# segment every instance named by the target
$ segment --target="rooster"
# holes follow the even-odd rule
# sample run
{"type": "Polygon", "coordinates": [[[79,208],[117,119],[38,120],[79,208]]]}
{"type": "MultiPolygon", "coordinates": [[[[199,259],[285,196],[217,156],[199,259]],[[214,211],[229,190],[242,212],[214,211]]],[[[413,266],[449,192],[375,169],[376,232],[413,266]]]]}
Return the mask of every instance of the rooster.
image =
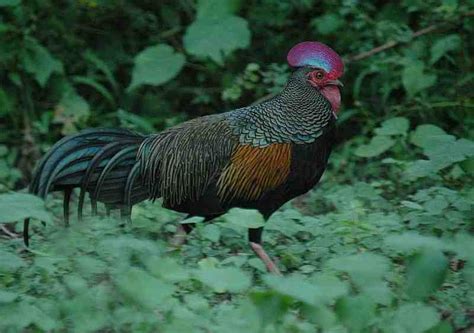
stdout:
{"type": "MultiPolygon", "coordinates": [[[[78,219],[82,219],[85,194],[89,193],[93,214],[97,212],[97,202],[104,203],[107,209],[120,209],[122,216],[129,219],[133,205],[147,199],[154,200],[162,197],[163,207],[194,216],[201,216],[208,222],[234,207],[257,209],[267,219],[284,203],[308,191],[317,184],[325,169],[334,141],[336,116],[340,106],[340,79],[344,70],[343,62],[336,52],[322,43],[309,41],[296,44],[287,55],[288,64],[294,69],[282,91],[272,98],[261,103],[227,112],[193,119],[153,135],[145,136],[123,129],[89,129],[64,138],[55,144],[38,165],[29,188],[30,192],[43,198],[51,191],[64,191],[64,220],[69,223],[69,205],[72,189],[79,188],[78,219]]],[[[248,229],[249,244],[270,272],[279,273],[278,268],[262,247],[262,227],[248,229]]],[[[27,247],[29,242],[29,218],[24,223],[24,240],[27,247]]],[[[180,224],[183,234],[192,231],[194,224],[180,224]]]]}

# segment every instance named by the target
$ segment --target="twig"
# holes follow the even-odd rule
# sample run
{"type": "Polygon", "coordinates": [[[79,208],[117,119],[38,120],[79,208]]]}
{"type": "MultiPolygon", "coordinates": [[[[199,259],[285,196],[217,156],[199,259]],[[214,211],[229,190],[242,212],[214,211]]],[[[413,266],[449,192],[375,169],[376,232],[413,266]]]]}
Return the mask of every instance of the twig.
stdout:
{"type": "MultiPolygon", "coordinates": [[[[373,55],[394,47],[404,42],[396,41],[391,41],[379,46],[374,48],[368,51],[363,52],[353,56],[349,56],[347,59],[347,62],[358,61],[369,57],[373,55]]],[[[425,28],[419,30],[413,33],[410,41],[415,38],[429,33],[437,30],[443,26],[439,23],[437,24],[433,24],[425,28]]],[[[464,14],[459,18],[471,16],[474,16],[474,11],[470,11],[464,14]]]]}
{"type": "MultiPolygon", "coordinates": [[[[368,51],[360,53],[360,54],[354,56],[350,56],[347,61],[350,62],[354,61],[358,61],[369,57],[373,55],[394,47],[400,44],[402,42],[396,41],[391,41],[379,46],[374,48],[368,51]]],[[[415,32],[413,34],[411,39],[424,35],[433,31],[439,28],[441,26],[438,24],[433,24],[433,25],[415,32]]]]}
{"type": "Polygon", "coordinates": [[[9,229],[2,224],[0,226],[0,230],[5,234],[11,238],[19,238],[19,235],[10,231],[9,229]]]}
{"type": "Polygon", "coordinates": [[[357,61],[372,56],[372,55],[393,47],[397,45],[399,43],[395,41],[391,41],[387,43],[377,47],[365,52],[360,53],[360,54],[354,56],[350,56],[347,61],[348,62],[357,61]]]}
{"type": "Polygon", "coordinates": [[[164,31],[159,34],[159,37],[164,38],[168,38],[175,35],[175,34],[179,33],[182,29],[182,27],[180,26],[176,27],[174,27],[170,29],[164,31]]]}

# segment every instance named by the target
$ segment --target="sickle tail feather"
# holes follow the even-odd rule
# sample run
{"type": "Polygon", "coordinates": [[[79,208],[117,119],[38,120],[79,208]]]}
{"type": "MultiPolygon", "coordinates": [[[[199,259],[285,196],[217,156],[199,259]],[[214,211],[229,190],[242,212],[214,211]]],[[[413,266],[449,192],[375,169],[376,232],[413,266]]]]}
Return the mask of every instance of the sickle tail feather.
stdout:
{"type": "MultiPolygon", "coordinates": [[[[118,129],[94,129],[83,131],[75,135],[66,137],[56,143],[40,162],[35,172],[33,180],[29,188],[29,192],[45,199],[50,192],[57,191],[64,191],[63,211],[65,224],[69,225],[70,205],[70,200],[74,188],[80,188],[78,207],[78,219],[82,220],[85,194],[89,193],[93,213],[97,212],[97,202],[105,203],[107,210],[118,208],[124,211],[131,212],[131,206],[148,198],[148,191],[137,178],[140,178],[140,168],[136,158],[138,150],[145,137],[128,130],[118,129]]],[[[30,219],[25,219],[23,233],[25,245],[29,246],[29,229],[30,219]]]]}

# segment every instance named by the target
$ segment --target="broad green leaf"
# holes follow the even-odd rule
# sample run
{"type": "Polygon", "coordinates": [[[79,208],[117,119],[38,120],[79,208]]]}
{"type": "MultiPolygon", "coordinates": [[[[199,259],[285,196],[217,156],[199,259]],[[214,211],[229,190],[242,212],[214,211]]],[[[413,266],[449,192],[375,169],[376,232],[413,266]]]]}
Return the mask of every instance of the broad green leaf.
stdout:
{"type": "Polygon", "coordinates": [[[234,209],[229,210],[227,214],[224,217],[226,222],[231,224],[235,226],[249,228],[256,228],[264,226],[265,222],[263,216],[259,211],[255,210],[236,208],[232,208],[234,209]]]}
{"type": "Polygon", "coordinates": [[[276,322],[285,315],[291,304],[292,300],[290,297],[284,296],[274,291],[254,291],[250,296],[251,299],[256,306],[262,319],[262,323],[265,324],[276,322]]]}
{"type": "Polygon", "coordinates": [[[283,277],[272,275],[267,275],[263,278],[265,283],[274,290],[284,295],[291,297],[296,300],[312,305],[321,305],[329,303],[337,297],[347,293],[347,286],[337,279],[330,281],[327,280],[320,284],[309,281],[301,276],[293,275],[294,276],[283,277]],[[326,288],[328,288],[328,293],[326,293],[326,288]]]}
{"type": "MultiPolygon", "coordinates": [[[[333,307],[325,306],[304,306],[302,310],[303,310],[303,314],[318,326],[322,328],[322,332],[338,332],[338,328],[341,328],[340,322],[337,317],[337,316],[333,310],[333,307]]],[[[309,332],[313,332],[311,329],[309,332]]]]}
{"type": "Polygon", "coordinates": [[[347,256],[336,257],[328,261],[327,266],[338,271],[348,273],[351,278],[358,286],[363,287],[370,283],[381,280],[385,274],[387,274],[389,270],[389,262],[387,258],[381,255],[366,252],[364,253],[347,256]]]}
{"type": "Polygon", "coordinates": [[[203,236],[205,238],[213,242],[218,242],[221,234],[219,226],[218,226],[214,224],[206,224],[201,231],[201,233],[203,236]]]}
{"type": "Polygon", "coordinates": [[[237,11],[240,6],[240,0],[228,0],[224,1],[220,0],[199,0],[197,4],[197,19],[207,19],[220,18],[228,16],[233,14],[237,11]]]}
{"type": "Polygon", "coordinates": [[[132,74],[132,80],[127,90],[130,91],[140,86],[145,84],[157,86],[167,82],[175,77],[181,70],[185,62],[185,57],[180,53],[175,52],[173,48],[165,44],[160,44],[158,45],[149,47],[140,52],[134,59],[134,66],[132,74]]]}
{"type": "Polygon", "coordinates": [[[336,313],[340,319],[348,329],[352,332],[360,332],[369,325],[375,314],[376,305],[370,298],[365,295],[358,295],[356,296],[346,296],[341,299],[336,303],[335,308],[336,313]]]}
{"type": "Polygon", "coordinates": [[[0,304],[10,303],[16,300],[20,295],[18,293],[5,290],[0,290],[0,304]]]}
{"type": "Polygon", "coordinates": [[[195,277],[200,281],[218,293],[229,292],[240,292],[245,290],[249,288],[251,284],[251,280],[248,274],[237,268],[230,267],[228,268],[210,268],[200,269],[195,272],[195,277]]]}
{"type": "Polygon", "coordinates": [[[436,41],[431,48],[431,56],[430,63],[433,64],[435,63],[448,52],[455,50],[459,48],[461,43],[461,38],[457,34],[452,34],[441,38],[436,41]]]}
{"type": "Polygon", "coordinates": [[[443,210],[447,208],[449,204],[444,196],[439,195],[430,200],[426,201],[423,205],[424,208],[429,215],[440,215],[443,211],[443,210]]]}
{"type": "Polygon", "coordinates": [[[194,22],[188,27],[184,36],[184,46],[187,52],[195,56],[203,58],[209,58],[222,65],[225,57],[238,49],[242,49],[247,48],[250,44],[250,38],[251,34],[246,20],[237,16],[226,16],[222,18],[204,19],[199,19],[194,22]]]}
{"type": "Polygon", "coordinates": [[[437,238],[430,236],[425,236],[415,232],[407,232],[400,235],[392,235],[388,236],[384,239],[384,243],[391,248],[400,252],[405,253],[410,253],[421,250],[425,249],[429,249],[438,250],[443,249],[445,246],[441,240],[437,238]]]}
{"type": "Polygon", "coordinates": [[[244,300],[232,306],[223,302],[215,307],[215,317],[216,325],[209,325],[211,331],[218,332],[240,333],[243,332],[259,332],[262,326],[262,322],[260,314],[255,304],[248,300],[244,300]]]}
{"type": "Polygon", "coordinates": [[[19,302],[11,303],[4,306],[0,306],[0,317],[2,320],[0,323],[0,327],[4,327],[11,328],[4,331],[25,331],[26,327],[33,325],[40,331],[54,331],[57,324],[48,314],[44,313],[36,305],[30,304],[27,300],[19,302]]]}
{"type": "Polygon", "coordinates": [[[88,288],[87,281],[83,278],[82,277],[75,274],[71,274],[64,277],[64,285],[71,291],[77,292],[78,293],[82,293],[88,288]]]}
{"type": "Polygon", "coordinates": [[[474,236],[470,234],[464,232],[460,232],[455,235],[449,246],[450,250],[454,251],[459,257],[469,262],[474,262],[474,236]]]}
{"type": "Polygon", "coordinates": [[[131,299],[145,308],[153,309],[159,306],[170,298],[174,291],[174,286],[161,281],[142,270],[137,268],[132,268],[127,272],[119,276],[116,281],[117,286],[121,293],[130,299],[131,299]]]}
{"type": "Polygon", "coordinates": [[[340,297],[347,294],[349,292],[349,288],[348,284],[344,281],[342,281],[337,277],[332,274],[326,273],[318,273],[311,276],[308,280],[317,290],[320,293],[317,297],[317,301],[321,303],[325,303],[329,304],[333,302],[340,297]]]}
{"type": "Polygon", "coordinates": [[[403,200],[405,201],[401,201],[400,204],[411,209],[419,210],[423,210],[423,206],[415,202],[411,201],[403,200]]]}
{"type": "Polygon", "coordinates": [[[171,258],[164,257],[152,256],[145,262],[147,268],[152,274],[165,280],[174,282],[177,281],[183,281],[189,279],[189,274],[187,270],[181,265],[171,258]]]}
{"type": "Polygon", "coordinates": [[[44,87],[46,83],[50,77],[53,73],[63,73],[63,67],[62,63],[51,55],[49,51],[45,47],[41,45],[34,39],[27,39],[26,47],[22,58],[24,69],[29,73],[33,75],[40,86],[44,87]]]}
{"type": "MultiPolygon", "coordinates": [[[[253,267],[261,272],[267,272],[266,266],[265,265],[260,258],[252,258],[248,260],[248,264],[252,267],[253,267]]],[[[239,263],[238,261],[237,265],[239,263]]],[[[238,267],[240,267],[239,265],[238,267]]]]}
{"type": "Polygon", "coordinates": [[[272,215],[267,224],[266,230],[276,230],[287,236],[292,236],[301,231],[306,229],[300,224],[296,221],[300,221],[303,217],[300,212],[290,209],[289,209],[282,212],[278,212],[272,215]]]}
{"type": "Polygon", "coordinates": [[[409,97],[412,97],[435,84],[437,78],[435,74],[429,74],[425,73],[424,63],[418,61],[416,62],[411,62],[405,66],[402,72],[402,82],[405,89],[409,97]]]}
{"type": "Polygon", "coordinates": [[[418,178],[431,176],[435,176],[437,171],[439,171],[439,169],[433,161],[429,160],[416,160],[407,164],[405,171],[405,176],[410,180],[414,180],[418,178]]]}
{"type": "Polygon", "coordinates": [[[409,121],[407,118],[403,117],[397,117],[386,120],[382,123],[380,127],[375,129],[375,133],[378,135],[392,136],[393,135],[406,135],[407,132],[409,127],[409,121]]]}
{"type": "Polygon", "coordinates": [[[396,311],[392,320],[389,324],[389,328],[388,332],[407,333],[422,333],[434,327],[440,320],[439,315],[434,308],[418,303],[410,303],[400,306],[396,311]]]}
{"type": "Polygon", "coordinates": [[[90,115],[90,109],[89,105],[85,99],[77,93],[75,89],[70,86],[66,86],[65,90],[60,101],[55,107],[54,122],[62,125],[62,132],[64,135],[74,133],[78,131],[78,125],[84,124],[90,115]]]}
{"type": "Polygon", "coordinates": [[[377,156],[383,153],[389,149],[395,144],[394,140],[387,136],[377,135],[372,138],[369,144],[359,146],[355,151],[355,155],[362,157],[368,158],[377,156]]]}
{"type": "Polygon", "coordinates": [[[390,288],[387,282],[383,281],[375,281],[365,285],[359,285],[361,292],[373,301],[378,304],[389,306],[394,298],[394,294],[390,288]]]}
{"type": "Polygon", "coordinates": [[[317,288],[303,278],[304,277],[296,276],[283,277],[272,275],[266,275],[264,278],[265,283],[271,288],[276,291],[284,295],[290,296],[294,299],[309,304],[315,305],[323,303],[318,298],[319,294],[317,288]]]}
{"type": "Polygon", "coordinates": [[[451,143],[444,143],[434,144],[430,146],[425,147],[423,153],[434,163],[438,170],[448,167],[455,163],[464,161],[466,158],[474,156],[474,142],[466,139],[460,139],[456,141],[451,143]]]}
{"type": "Polygon", "coordinates": [[[449,142],[455,142],[455,137],[447,134],[444,130],[434,125],[428,124],[424,124],[418,126],[412,133],[410,137],[410,142],[418,146],[418,147],[425,148],[442,143],[449,142]]]}
{"type": "Polygon", "coordinates": [[[198,266],[202,269],[212,269],[216,268],[219,264],[219,260],[213,257],[207,257],[198,261],[198,266]]]}
{"type": "Polygon", "coordinates": [[[24,220],[26,218],[34,218],[48,223],[52,222],[52,218],[49,212],[46,211],[43,200],[38,197],[31,194],[13,192],[11,193],[0,194],[0,223],[4,223],[20,221],[24,220]]]}
{"type": "Polygon", "coordinates": [[[448,167],[449,167],[455,163],[463,162],[474,155],[474,142],[467,140],[461,139],[451,143],[434,143],[431,145],[427,145],[423,153],[431,159],[427,160],[419,160],[407,163],[407,166],[405,174],[409,180],[413,180],[422,177],[435,176],[437,172],[448,167]]]}
{"type": "Polygon", "coordinates": [[[444,281],[446,274],[448,265],[448,261],[441,250],[425,249],[410,259],[407,268],[407,278],[406,287],[408,295],[415,300],[420,300],[425,298],[441,286],[444,281]]]}

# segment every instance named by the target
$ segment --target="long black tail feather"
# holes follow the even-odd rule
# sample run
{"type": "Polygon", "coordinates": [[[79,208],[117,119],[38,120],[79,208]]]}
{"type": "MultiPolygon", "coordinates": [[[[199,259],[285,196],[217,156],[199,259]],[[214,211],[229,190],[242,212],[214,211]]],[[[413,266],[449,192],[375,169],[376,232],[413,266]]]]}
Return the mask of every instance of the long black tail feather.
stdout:
{"type": "MultiPolygon", "coordinates": [[[[91,129],[64,138],[55,144],[43,158],[36,169],[33,180],[29,189],[30,193],[37,195],[44,199],[50,191],[64,191],[63,211],[65,224],[69,224],[71,194],[74,188],[80,188],[78,211],[78,218],[82,220],[85,194],[89,193],[93,213],[97,213],[97,202],[105,203],[107,211],[113,208],[119,208],[125,217],[129,216],[133,205],[148,198],[148,191],[141,181],[137,181],[140,177],[140,168],[136,156],[139,148],[145,137],[128,130],[118,129],[91,129]]],[[[29,229],[30,219],[25,219],[23,234],[25,245],[29,246],[29,229]]]]}

